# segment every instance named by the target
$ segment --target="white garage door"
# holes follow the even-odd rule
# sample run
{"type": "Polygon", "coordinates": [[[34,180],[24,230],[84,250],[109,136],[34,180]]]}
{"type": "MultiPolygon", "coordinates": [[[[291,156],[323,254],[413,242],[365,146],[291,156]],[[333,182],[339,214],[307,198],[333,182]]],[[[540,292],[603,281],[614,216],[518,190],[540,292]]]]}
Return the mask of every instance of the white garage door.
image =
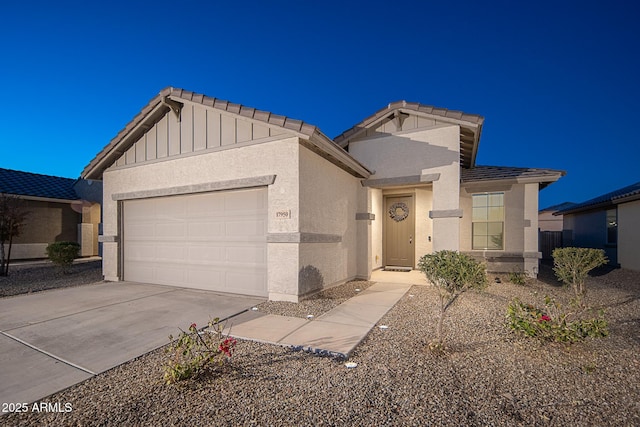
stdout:
{"type": "Polygon", "coordinates": [[[184,195],[125,201],[123,208],[123,233],[124,279],[129,281],[170,285],[250,295],[267,296],[266,264],[267,260],[266,236],[267,230],[267,188],[184,195]]]}

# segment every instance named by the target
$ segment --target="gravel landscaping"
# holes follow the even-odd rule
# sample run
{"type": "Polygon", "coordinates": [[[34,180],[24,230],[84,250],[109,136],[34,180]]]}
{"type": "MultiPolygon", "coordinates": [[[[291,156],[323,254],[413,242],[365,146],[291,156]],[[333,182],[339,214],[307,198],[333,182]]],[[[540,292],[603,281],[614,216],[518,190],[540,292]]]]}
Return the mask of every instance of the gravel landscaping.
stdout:
{"type": "Polygon", "coordinates": [[[0,276],[0,298],[10,296],[47,290],[98,283],[102,282],[101,260],[94,261],[76,260],[74,264],[69,268],[69,272],[65,274],[57,267],[47,261],[35,263],[19,264],[11,264],[9,267],[9,275],[5,277],[0,276]]]}
{"type": "MultiPolygon", "coordinates": [[[[559,286],[548,267],[542,266],[539,280],[522,285],[510,284],[504,276],[484,290],[467,292],[452,305],[445,323],[448,348],[445,355],[434,355],[424,349],[434,336],[437,311],[435,288],[414,285],[380,322],[389,329],[374,328],[349,359],[358,366],[348,370],[341,359],[326,358],[271,345],[239,341],[232,361],[203,377],[172,386],[162,383],[162,368],[165,355],[162,348],[52,396],[43,401],[71,405],[72,412],[13,414],[0,417],[1,424],[26,426],[61,425],[335,425],[378,426],[468,425],[531,426],[600,425],[640,426],[640,273],[624,270],[602,271],[587,280],[587,302],[605,308],[611,335],[575,344],[542,343],[513,334],[505,326],[506,306],[513,297],[541,306],[544,295],[552,295],[566,303],[572,292],[559,286]]],[[[355,294],[355,288],[364,289],[368,282],[348,283],[298,305],[287,303],[266,303],[258,307],[262,311],[295,316],[318,315],[337,301],[355,294]]]]}

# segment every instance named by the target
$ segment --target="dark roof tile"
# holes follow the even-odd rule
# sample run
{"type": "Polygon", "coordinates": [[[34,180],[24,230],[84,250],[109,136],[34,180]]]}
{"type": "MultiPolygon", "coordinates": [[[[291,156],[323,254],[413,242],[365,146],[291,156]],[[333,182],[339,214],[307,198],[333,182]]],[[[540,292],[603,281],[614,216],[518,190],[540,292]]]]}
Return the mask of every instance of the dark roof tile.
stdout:
{"type": "Polygon", "coordinates": [[[74,189],[75,179],[66,178],[32,173],[0,168],[0,193],[37,197],[70,200],[78,200],[79,198],[74,189]]]}
{"type": "Polygon", "coordinates": [[[578,212],[601,207],[612,206],[619,200],[625,198],[640,195],[640,182],[635,183],[630,185],[613,191],[596,197],[586,201],[564,209],[558,212],[559,214],[572,213],[578,212]]]}

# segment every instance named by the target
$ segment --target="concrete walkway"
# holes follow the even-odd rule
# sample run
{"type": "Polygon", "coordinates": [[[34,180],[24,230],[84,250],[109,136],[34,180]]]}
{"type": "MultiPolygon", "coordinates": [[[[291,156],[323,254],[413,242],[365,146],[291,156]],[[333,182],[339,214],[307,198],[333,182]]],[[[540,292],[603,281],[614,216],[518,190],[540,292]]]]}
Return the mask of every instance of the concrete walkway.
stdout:
{"type": "Polygon", "coordinates": [[[292,347],[316,353],[343,357],[347,358],[356,347],[383,316],[397,303],[412,285],[408,283],[387,283],[379,282],[319,317],[310,320],[299,318],[265,314],[254,311],[248,311],[229,320],[229,325],[225,332],[238,338],[292,347]]]}

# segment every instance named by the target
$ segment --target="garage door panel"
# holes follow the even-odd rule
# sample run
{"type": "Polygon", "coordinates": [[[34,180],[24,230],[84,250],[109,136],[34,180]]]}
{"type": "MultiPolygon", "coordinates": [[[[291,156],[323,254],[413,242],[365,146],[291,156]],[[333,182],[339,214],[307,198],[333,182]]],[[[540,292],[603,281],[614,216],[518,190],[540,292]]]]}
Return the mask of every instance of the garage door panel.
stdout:
{"type": "Polygon", "coordinates": [[[267,192],[265,188],[238,191],[198,194],[126,201],[124,205],[123,243],[124,257],[124,279],[132,281],[163,284],[262,296],[267,296],[266,266],[267,258],[266,242],[267,226],[267,192]]]}
{"type": "Polygon", "coordinates": [[[184,202],[180,200],[178,200],[180,197],[173,198],[173,197],[154,198],[154,207],[158,217],[161,218],[184,218],[186,213],[186,206],[184,202]]]}
{"type": "Polygon", "coordinates": [[[187,228],[185,223],[163,221],[156,224],[155,229],[155,239],[174,238],[184,238],[186,234],[186,230],[187,228]]]}
{"type": "Polygon", "coordinates": [[[155,246],[153,252],[155,256],[153,256],[152,261],[157,262],[180,262],[187,258],[188,252],[186,245],[182,244],[166,244],[164,245],[159,245],[155,246]]]}
{"type": "Polygon", "coordinates": [[[135,264],[135,269],[131,268],[133,264],[130,262],[125,262],[124,268],[129,270],[130,274],[127,279],[133,281],[145,281],[140,279],[145,279],[149,277],[155,277],[155,270],[153,265],[149,263],[142,261],[133,261],[135,264]]]}
{"type": "Polygon", "coordinates": [[[218,260],[223,258],[224,251],[224,247],[221,245],[214,245],[211,244],[207,245],[193,245],[189,246],[189,250],[188,257],[193,263],[203,263],[205,264],[210,263],[214,260],[218,260]]]}
{"type": "Polygon", "coordinates": [[[164,262],[159,264],[155,263],[155,277],[156,283],[166,284],[170,285],[175,284],[179,286],[184,286],[186,283],[185,276],[186,278],[186,270],[184,265],[177,263],[164,262]]]}
{"type": "Polygon", "coordinates": [[[152,224],[136,223],[132,223],[127,225],[123,230],[130,239],[134,239],[140,236],[146,236],[153,233],[154,229],[154,225],[152,224]]]}
{"type": "Polygon", "coordinates": [[[144,242],[128,242],[127,249],[127,260],[138,261],[145,261],[156,258],[155,253],[156,246],[152,244],[144,242]]]}
{"type": "Polygon", "coordinates": [[[191,287],[202,289],[211,289],[212,287],[222,291],[224,284],[224,270],[209,267],[207,268],[191,268],[188,272],[188,281],[191,287]]]}
{"type": "Polygon", "coordinates": [[[266,275],[263,270],[253,270],[255,271],[246,270],[241,272],[227,272],[226,277],[226,282],[228,287],[242,291],[247,292],[254,288],[266,286],[266,275]]]}
{"type": "Polygon", "coordinates": [[[266,195],[261,192],[254,192],[250,190],[244,190],[246,191],[230,192],[225,194],[225,210],[230,211],[243,211],[260,210],[266,208],[266,195]]]}
{"type": "Polygon", "coordinates": [[[203,240],[215,239],[225,236],[225,231],[224,222],[217,220],[211,220],[207,221],[201,221],[190,223],[188,225],[188,239],[203,240]]]}
{"type": "Polygon", "coordinates": [[[247,264],[264,265],[266,262],[266,249],[244,246],[227,246],[225,259],[230,262],[239,264],[243,263],[247,264]]]}
{"type": "MultiPolygon", "coordinates": [[[[186,200],[186,204],[188,213],[187,217],[196,217],[202,215],[218,215],[224,211],[224,203],[214,200],[217,198],[212,194],[202,194],[198,195],[193,195],[186,200]],[[211,203],[213,199],[214,203],[211,203]]],[[[217,199],[221,199],[218,194],[217,199]]]]}
{"type": "Polygon", "coordinates": [[[265,222],[253,219],[247,219],[245,220],[238,220],[230,221],[226,223],[226,236],[263,236],[265,233],[266,226],[265,222]]]}

